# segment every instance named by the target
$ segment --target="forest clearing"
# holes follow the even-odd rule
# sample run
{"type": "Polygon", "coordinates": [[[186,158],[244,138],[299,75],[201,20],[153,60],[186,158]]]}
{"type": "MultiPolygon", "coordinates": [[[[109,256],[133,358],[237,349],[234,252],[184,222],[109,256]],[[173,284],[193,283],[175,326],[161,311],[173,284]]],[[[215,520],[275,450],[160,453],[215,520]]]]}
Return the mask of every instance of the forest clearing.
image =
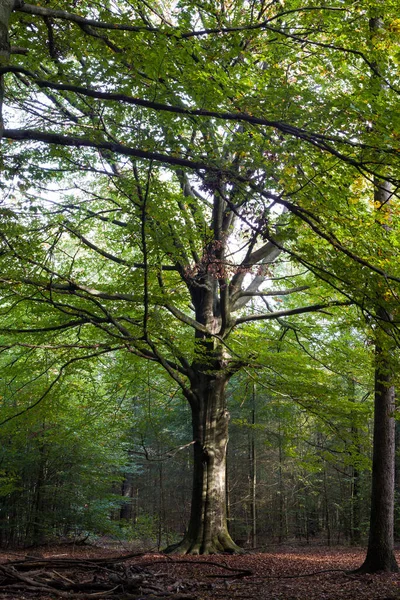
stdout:
{"type": "Polygon", "coordinates": [[[32,554],[13,552],[0,554],[0,571],[2,575],[0,586],[0,598],[7,600],[33,599],[49,600],[65,597],[74,600],[89,600],[94,597],[115,600],[207,600],[229,599],[270,600],[396,600],[400,597],[400,574],[389,573],[371,574],[356,574],[350,572],[359,566],[363,559],[363,551],[356,549],[315,546],[271,549],[262,553],[253,552],[238,556],[180,557],[168,557],[163,554],[152,553],[142,554],[117,553],[113,550],[66,546],[41,548],[32,554]]]}

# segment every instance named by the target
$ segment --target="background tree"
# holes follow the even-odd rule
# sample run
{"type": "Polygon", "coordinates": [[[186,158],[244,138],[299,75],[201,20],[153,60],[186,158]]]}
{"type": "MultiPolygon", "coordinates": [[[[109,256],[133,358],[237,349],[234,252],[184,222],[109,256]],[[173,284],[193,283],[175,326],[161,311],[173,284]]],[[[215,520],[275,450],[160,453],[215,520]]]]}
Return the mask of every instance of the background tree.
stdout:
{"type": "Polygon", "coordinates": [[[70,370],[67,376],[63,377],[62,385],[50,391],[35,410],[26,410],[32,401],[48,390],[49,377],[58,363],[47,349],[37,351],[33,359],[31,349],[27,346],[13,349],[6,358],[2,355],[1,412],[4,422],[17,411],[21,413],[18,419],[4,423],[1,429],[0,480],[0,538],[2,547],[21,545],[36,545],[59,538],[81,540],[91,535],[113,534],[116,529],[110,519],[111,512],[120,505],[120,496],[112,492],[112,487],[121,482],[121,473],[127,462],[124,444],[124,436],[128,423],[125,412],[110,398],[105,385],[101,383],[101,373],[106,367],[99,362],[83,365],[70,370]]]}

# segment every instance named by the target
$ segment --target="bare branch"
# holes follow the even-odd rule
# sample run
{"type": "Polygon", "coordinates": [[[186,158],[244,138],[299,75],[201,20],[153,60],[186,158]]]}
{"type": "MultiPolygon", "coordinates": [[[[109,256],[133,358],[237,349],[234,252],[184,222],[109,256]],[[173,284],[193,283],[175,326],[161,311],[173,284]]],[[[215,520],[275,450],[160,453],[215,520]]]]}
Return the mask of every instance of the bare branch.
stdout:
{"type": "MultiPolygon", "coordinates": [[[[39,333],[43,332],[58,331],[66,329],[70,329],[84,325],[89,323],[92,321],[88,318],[82,318],[82,319],[71,321],[58,325],[50,326],[46,327],[28,328],[13,328],[1,327],[0,332],[14,334],[39,333]]],[[[99,319],[99,321],[107,322],[106,319],[99,319]]]]}
{"type": "Polygon", "coordinates": [[[206,163],[167,155],[162,153],[146,151],[130,147],[117,143],[101,141],[97,142],[93,140],[86,138],[75,137],[26,129],[8,129],[4,131],[3,137],[7,139],[22,141],[36,141],[63,146],[80,147],[87,147],[97,149],[105,149],[118,154],[154,161],[175,166],[179,166],[197,170],[212,170],[217,171],[219,167],[210,165],[206,163]]]}
{"type": "MultiPolygon", "coordinates": [[[[180,106],[160,103],[119,93],[103,92],[89,88],[71,84],[57,83],[38,78],[33,72],[17,66],[10,65],[0,68],[0,75],[8,72],[21,73],[32,78],[39,87],[62,91],[69,91],[92,98],[110,101],[117,101],[158,111],[166,111],[191,117],[195,116],[213,118],[230,121],[242,122],[274,128],[283,133],[313,143],[321,148],[333,153],[332,149],[326,143],[331,142],[356,148],[379,150],[384,153],[397,154],[397,149],[385,148],[379,148],[341,136],[329,136],[313,131],[309,131],[281,121],[270,120],[243,112],[234,112],[214,111],[203,109],[193,109],[180,106]]],[[[17,139],[31,139],[29,138],[13,138],[17,139]]]]}
{"type": "Polygon", "coordinates": [[[206,327],[177,308],[175,306],[168,303],[162,305],[178,319],[182,322],[192,327],[196,330],[206,334],[213,335],[206,327]]]}
{"type": "Polygon", "coordinates": [[[106,300],[120,300],[130,302],[138,302],[141,300],[137,296],[130,294],[112,293],[104,292],[88,286],[70,281],[66,283],[58,283],[51,281],[36,281],[29,278],[21,278],[21,282],[48,290],[52,290],[61,293],[72,294],[79,291],[87,294],[90,296],[106,300]]]}
{"type": "Polygon", "coordinates": [[[353,304],[351,301],[346,302],[335,301],[327,303],[311,305],[309,306],[290,309],[279,311],[263,314],[250,315],[236,319],[235,325],[240,325],[240,324],[252,321],[267,320],[276,319],[287,316],[312,312],[316,312],[324,310],[331,307],[340,306],[349,306],[353,304]]]}
{"type": "Polygon", "coordinates": [[[14,10],[25,13],[45,17],[50,17],[56,19],[69,21],[85,27],[93,27],[98,29],[102,29],[120,31],[156,33],[160,32],[159,28],[147,26],[138,26],[116,23],[109,23],[83,17],[79,15],[62,10],[52,9],[25,3],[21,0],[15,0],[14,10]]]}
{"type": "Polygon", "coordinates": [[[231,296],[232,310],[235,311],[246,305],[249,301],[249,294],[257,291],[264,282],[270,266],[281,253],[281,249],[269,241],[261,248],[255,251],[241,264],[237,273],[232,279],[231,288],[231,296]],[[258,272],[245,291],[249,293],[241,294],[240,288],[249,269],[258,264],[257,268],[258,272]]]}
{"type": "Polygon", "coordinates": [[[25,3],[21,0],[16,0],[14,6],[14,10],[30,14],[73,22],[81,26],[116,31],[141,32],[159,34],[167,36],[185,39],[193,37],[200,37],[208,35],[221,34],[226,34],[240,32],[261,30],[267,27],[269,23],[282,17],[294,13],[312,11],[333,11],[346,12],[347,8],[325,6],[305,7],[300,7],[297,9],[283,11],[266,20],[256,23],[252,23],[234,27],[225,27],[211,28],[195,31],[182,32],[150,26],[137,26],[120,23],[111,23],[83,17],[74,13],[70,13],[66,11],[41,7],[25,3]]]}
{"type": "Polygon", "coordinates": [[[242,291],[238,293],[238,297],[240,298],[243,296],[257,297],[274,296],[282,296],[306,290],[311,287],[307,285],[299,286],[300,287],[291,288],[283,290],[274,290],[259,292],[253,292],[246,290],[242,291]]]}
{"type": "Polygon", "coordinates": [[[65,229],[74,235],[82,241],[84,245],[90,248],[100,255],[112,261],[126,266],[133,267],[133,265],[127,261],[108,252],[102,249],[92,242],[91,242],[81,234],[70,226],[68,225],[64,225],[65,229]]]}

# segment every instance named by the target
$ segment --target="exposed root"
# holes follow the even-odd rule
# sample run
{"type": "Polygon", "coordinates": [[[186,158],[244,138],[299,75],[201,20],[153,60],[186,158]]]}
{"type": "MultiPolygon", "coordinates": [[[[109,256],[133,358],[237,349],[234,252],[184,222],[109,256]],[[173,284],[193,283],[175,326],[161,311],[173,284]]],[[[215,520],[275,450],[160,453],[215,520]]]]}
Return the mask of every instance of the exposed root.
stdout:
{"type": "Polygon", "coordinates": [[[221,532],[206,543],[198,540],[190,540],[187,536],[179,543],[171,545],[164,550],[165,554],[184,555],[211,555],[224,553],[235,554],[241,554],[244,552],[240,547],[235,544],[230,536],[227,532],[221,532]]]}
{"type": "Polygon", "coordinates": [[[387,573],[397,573],[400,571],[399,567],[396,562],[390,565],[386,565],[374,564],[369,561],[363,563],[360,567],[352,571],[347,572],[350,574],[358,574],[362,575],[364,574],[387,573]]]}
{"type": "Polygon", "coordinates": [[[192,550],[194,548],[194,544],[187,538],[185,537],[182,541],[171,545],[167,547],[163,552],[167,554],[182,555],[189,554],[195,554],[192,550]]]}
{"type": "Polygon", "coordinates": [[[359,568],[351,572],[351,574],[371,574],[380,572],[393,573],[398,573],[400,570],[393,552],[379,552],[373,549],[369,549],[364,562],[359,568]]]}

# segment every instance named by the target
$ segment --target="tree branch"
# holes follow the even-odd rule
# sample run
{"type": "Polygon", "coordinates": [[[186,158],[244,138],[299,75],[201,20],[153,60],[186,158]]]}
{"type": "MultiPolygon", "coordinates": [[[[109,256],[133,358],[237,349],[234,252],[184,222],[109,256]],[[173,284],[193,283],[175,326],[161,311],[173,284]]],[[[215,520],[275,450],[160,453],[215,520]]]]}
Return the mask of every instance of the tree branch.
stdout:
{"type": "Polygon", "coordinates": [[[178,319],[182,322],[190,326],[196,330],[201,332],[205,334],[212,335],[212,334],[205,326],[198,322],[194,319],[187,315],[185,313],[174,306],[168,303],[164,303],[162,306],[165,308],[178,319]]]}
{"type": "Polygon", "coordinates": [[[93,19],[86,18],[79,15],[62,10],[53,9],[24,3],[23,0],[16,0],[14,6],[14,10],[20,12],[43,17],[50,17],[55,19],[64,20],[75,23],[81,26],[117,31],[137,32],[156,33],[162,32],[159,28],[147,26],[137,26],[118,23],[109,23],[93,19]]]}
{"type": "Polygon", "coordinates": [[[90,248],[100,255],[112,261],[126,266],[132,267],[135,266],[128,261],[121,258],[111,254],[108,252],[100,248],[92,242],[91,242],[81,234],[70,226],[65,224],[64,225],[65,229],[74,235],[83,242],[83,244],[90,248]]]}
{"type": "MultiPolygon", "coordinates": [[[[213,118],[230,121],[242,122],[274,128],[283,133],[303,140],[321,144],[321,149],[323,142],[330,142],[342,144],[357,148],[373,150],[380,150],[381,152],[397,154],[398,149],[378,148],[364,143],[338,136],[329,136],[316,132],[303,129],[280,121],[270,120],[243,112],[235,112],[215,111],[203,109],[193,109],[175,105],[170,105],[143,99],[119,93],[103,92],[89,88],[70,84],[63,84],[51,82],[38,78],[32,71],[16,66],[11,65],[0,68],[0,75],[8,72],[21,73],[32,78],[39,87],[52,89],[60,91],[69,91],[89,97],[101,100],[122,102],[155,110],[185,115],[191,117],[195,116],[213,118]]],[[[324,149],[329,150],[329,146],[324,149]]]]}
{"type": "Polygon", "coordinates": [[[78,147],[87,147],[97,149],[105,149],[118,154],[147,160],[151,160],[165,164],[184,167],[196,170],[218,171],[219,167],[210,165],[206,163],[167,155],[162,153],[146,151],[129,147],[119,143],[99,141],[99,142],[85,138],[75,137],[26,129],[8,129],[4,131],[3,137],[7,139],[22,141],[36,141],[63,146],[78,147]]]}
{"type": "Polygon", "coordinates": [[[7,418],[0,422],[0,426],[1,426],[14,419],[22,415],[31,410],[40,404],[45,397],[49,394],[52,389],[60,379],[65,369],[72,364],[82,360],[90,359],[95,358],[103,354],[111,352],[117,349],[113,347],[109,347],[93,353],[83,356],[75,357],[69,360],[61,366],[57,375],[46,389],[44,393],[37,400],[27,407],[11,416],[7,418]]]}
{"type": "Polygon", "coordinates": [[[265,280],[269,267],[281,253],[281,249],[269,241],[261,248],[255,251],[239,266],[238,271],[232,279],[230,288],[231,296],[232,310],[235,311],[241,308],[247,304],[249,297],[253,292],[257,292],[259,288],[265,280]],[[249,269],[257,265],[258,273],[242,294],[240,288],[249,269]]]}
{"type": "Polygon", "coordinates": [[[238,297],[240,298],[243,296],[257,297],[270,296],[281,296],[288,295],[292,293],[298,292],[310,289],[310,286],[306,285],[284,290],[275,290],[260,292],[253,292],[245,290],[238,292],[238,297]]]}
{"type": "Polygon", "coordinates": [[[309,7],[300,7],[296,9],[283,11],[266,20],[256,23],[252,23],[234,27],[226,27],[210,28],[185,32],[179,32],[179,30],[171,30],[148,26],[137,26],[120,23],[111,23],[83,17],[74,13],[70,13],[66,11],[41,7],[25,3],[21,0],[16,0],[14,6],[14,10],[25,13],[45,17],[49,17],[76,23],[81,26],[88,26],[99,29],[103,29],[115,31],[140,32],[159,34],[180,39],[210,35],[262,30],[267,27],[269,23],[282,17],[294,13],[312,11],[321,11],[323,10],[339,12],[345,12],[349,9],[338,7],[321,6],[309,7]]]}
{"type": "MultiPolygon", "coordinates": [[[[13,328],[1,327],[0,332],[14,334],[38,333],[43,332],[58,331],[66,329],[70,329],[91,323],[91,321],[88,317],[84,319],[81,319],[67,322],[59,325],[50,326],[46,327],[30,328],[13,328]]],[[[99,322],[107,322],[107,319],[100,320],[99,318],[99,322]]]]}
{"type": "Polygon", "coordinates": [[[239,325],[243,323],[254,321],[265,320],[277,319],[285,316],[289,316],[298,314],[302,314],[312,312],[317,312],[331,307],[340,306],[349,306],[354,303],[350,301],[346,302],[334,301],[328,303],[322,304],[318,304],[292,309],[283,310],[270,313],[254,315],[250,315],[236,319],[235,325],[239,325]]]}

